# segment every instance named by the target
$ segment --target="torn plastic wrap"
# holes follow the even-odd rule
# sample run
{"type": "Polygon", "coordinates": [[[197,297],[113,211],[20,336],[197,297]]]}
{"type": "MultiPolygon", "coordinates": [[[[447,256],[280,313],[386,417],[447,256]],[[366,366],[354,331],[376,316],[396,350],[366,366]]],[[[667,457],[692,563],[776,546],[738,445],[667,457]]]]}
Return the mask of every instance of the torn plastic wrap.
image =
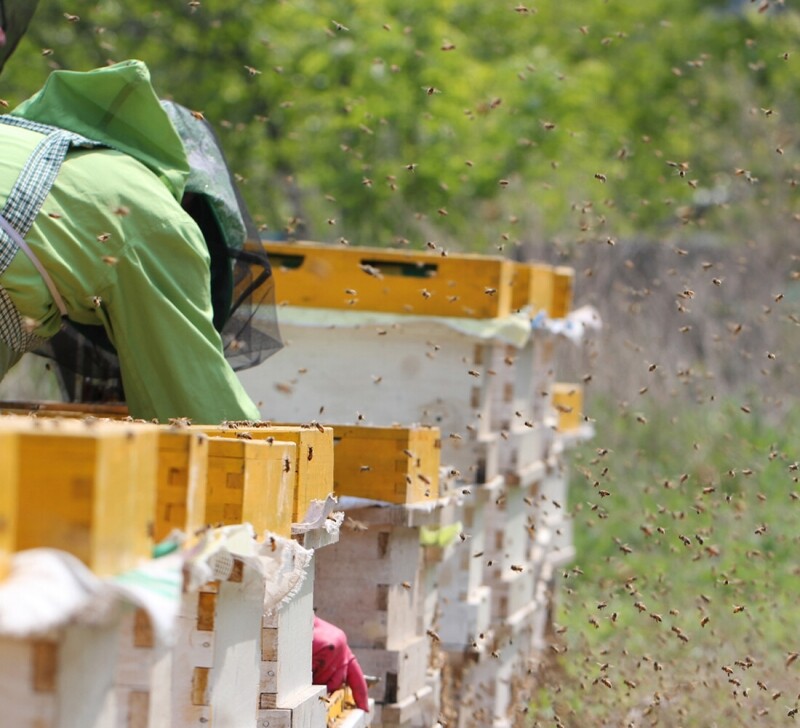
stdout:
{"type": "Polygon", "coordinates": [[[598,331],[602,329],[602,320],[596,308],[586,305],[572,311],[565,317],[558,319],[548,318],[543,311],[538,312],[531,320],[531,329],[535,331],[540,330],[565,337],[576,344],[581,343],[589,331],[598,331]]]}
{"type": "Polygon", "coordinates": [[[151,618],[155,633],[162,640],[168,640],[180,605],[183,561],[178,555],[143,563],[139,568],[108,579],[99,579],[79,560],[68,553],[52,549],[33,549],[14,554],[10,574],[0,585],[0,635],[21,638],[43,635],[73,623],[90,625],[108,623],[124,605],[143,608],[151,618]]]}
{"type": "Polygon", "coordinates": [[[65,552],[52,549],[34,549],[13,554],[10,575],[0,583],[0,635],[23,639],[44,635],[72,624],[99,625],[111,622],[121,609],[133,607],[143,609],[150,618],[157,640],[168,644],[172,641],[183,594],[197,589],[209,581],[229,578],[236,560],[257,571],[265,577],[264,613],[273,612],[291,599],[301,587],[307,575],[313,552],[286,538],[265,534],[263,542],[255,541],[252,527],[246,524],[208,530],[193,548],[143,562],[137,568],[109,578],[98,578],[77,558],[65,552]]]}
{"type": "Polygon", "coordinates": [[[320,529],[331,535],[337,534],[344,519],[344,513],[340,510],[338,499],[331,494],[324,500],[312,500],[301,522],[292,524],[292,534],[297,535],[320,529]]]}

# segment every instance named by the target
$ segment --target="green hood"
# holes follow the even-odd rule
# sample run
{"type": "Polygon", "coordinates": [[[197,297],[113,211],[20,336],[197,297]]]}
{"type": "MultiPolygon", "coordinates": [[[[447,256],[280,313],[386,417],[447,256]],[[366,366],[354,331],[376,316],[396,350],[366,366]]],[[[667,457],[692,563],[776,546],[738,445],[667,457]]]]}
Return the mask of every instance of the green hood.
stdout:
{"type": "Polygon", "coordinates": [[[148,67],[140,61],[130,60],[88,72],[56,71],[51,74],[42,89],[12,111],[13,115],[70,130],[132,156],[152,170],[162,181],[178,201],[182,199],[189,168],[182,141],[152,88],[148,67]]]}

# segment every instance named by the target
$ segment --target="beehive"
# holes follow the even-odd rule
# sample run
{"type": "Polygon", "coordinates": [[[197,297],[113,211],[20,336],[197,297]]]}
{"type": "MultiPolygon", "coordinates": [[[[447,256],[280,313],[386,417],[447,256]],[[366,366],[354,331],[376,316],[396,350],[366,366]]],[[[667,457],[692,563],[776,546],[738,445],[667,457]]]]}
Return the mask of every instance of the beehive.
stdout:
{"type": "Polygon", "coordinates": [[[253,440],[280,441],[294,443],[296,447],[293,471],[295,475],[291,521],[300,522],[305,515],[312,500],[325,500],[329,494],[333,492],[333,432],[331,428],[315,426],[279,425],[266,425],[254,427],[243,426],[235,429],[220,427],[216,428],[204,427],[198,428],[211,436],[231,438],[239,436],[249,437],[253,440]]]}
{"type": "MultiPolygon", "coordinates": [[[[16,484],[16,507],[4,515],[15,529],[13,544],[15,550],[45,547],[61,549],[78,557],[99,575],[111,575],[135,567],[138,561],[151,555],[156,493],[157,430],[155,426],[8,417],[0,419],[0,432],[17,432],[18,478],[16,484]]],[[[14,507],[13,496],[5,495],[4,505],[14,507]]]]}
{"type": "Polygon", "coordinates": [[[210,437],[208,445],[208,474],[205,498],[205,523],[213,526],[238,524],[246,522],[251,523],[259,539],[266,530],[279,535],[289,536],[291,532],[293,493],[295,481],[296,446],[289,442],[255,440],[236,438],[210,437]]]}
{"type": "Polygon", "coordinates": [[[511,307],[514,312],[529,306],[531,317],[543,310],[549,313],[552,308],[555,276],[553,266],[537,263],[514,263],[512,303],[511,307]]]}
{"type": "Polygon", "coordinates": [[[574,269],[564,266],[559,266],[554,269],[553,282],[553,295],[550,313],[551,318],[564,318],[570,311],[572,306],[574,279],[574,269]]]}
{"type": "Polygon", "coordinates": [[[73,418],[80,419],[88,417],[122,420],[129,416],[128,405],[122,404],[100,403],[96,404],[53,401],[17,401],[0,401],[0,415],[19,415],[26,416],[34,414],[38,417],[59,418],[73,418]]]}
{"type": "Polygon", "coordinates": [[[360,427],[335,425],[334,430],[334,489],[337,494],[367,498],[394,503],[412,503],[436,499],[439,494],[439,474],[441,439],[438,429],[422,427],[360,427]]]}
{"type": "MultiPolygon", "coordinates": [[[[335,624],[345,632],[352,648],[372,648],[395,651],[403,649],[408,642],[420,636],[419,623],[422,607],[418,578],[422,550],[418,528],[361,524],[362,510],[354,512],[352,531],[347,526],[339,541],[316,554],[314,605],[319,616],[335,624]]],[[[384,508],[373,510],[388,511],[384,508]]]]}
{"type": "Polygon", "coordinates": [[[490,318],[506,316],[511,312],[513,263],[505,258],[465,254],[442,256],[430,252],[361,247],[344,248],[316,243],[281,244],[267,243],[266,248],[276,273],[276,294],[279,302],[295,306],[471,318],[490,318]]]}
{"type": "Polygon", "coordinates": [[[191,536],[205,525],[205,511],[206,483],[208,475],[208,438],[203,434],[182,429],[160,428],[158,447],[158,484],[154,535],[157,542],[166,538],[173,529],[178,529],[191,536]]]}
{"type": "Polygon", "coordinates": [[[286,309],[282,328],[288,345],[262,372],[257,368],[241,373],[241,380],[253,400],[263,402],[264,414],[284,422],[308,422],[315,418],[330,422],[381,427],[417,424],[437,427],[442,435],[441,465],[456,468],[468,482],[481,482],[480,474],[496,472],[494,435],[491,431],[491,405],[497,377],[492,374],[492,343],[434,321],[419,319],[402,325],[348,326],[346,312],[339,315],[343,326],[290,324],[290,311],[286,309]]]}
{"type": "Polygon", "coordinates": [[[4,578],[9,571],[11,555],[15,548],[16,533],[17,494],[19,485],[18,445],[16,432],[0,432],[0,461],[3,465],[2,471],[0,493],[0,579],[4,578]]]}
{"type": "Polygon", "coordinates": [[[401,648],[392,650],[356,647],[353,650],[365,674],[380,677],[379,681],[370,687],[369,695],[381,704],[393,704],[402,702],[425,687],[426,669],[430,652],[430,639],[426,634],[409,639],[401,648]]]}
{"type": "Polygon", "coordinates": [[[563,383],[554,383],[551,388],[552,392],[552,403],[558,414],[558,423],[557,428],[559,432],[566,432],[576,430],[580,427],[582,420],[582,406],[583,390],[581,384],[563,383]]]}
{"type": "Polygon", "coordinates": [[[172,650],[171,671],[172,701],[166,708],[171,712],[171,721],[165,714],[157,725],[184,726],[236,726],[255,725],[259,696],[259,663],[260,643],[259,634],[264,602],[265,579],[262,571],[234,558],[232,571],[226,580],[209,582],[196,591],[184,593],[175,631],[175,645],[172,650]]]}
{"type": "Polygon", "coordinates": [[[259,706],[260,711],[287,709],[295,698],[312,687],[312,648],[314,613],[313,604],[314,578],[313,563],[308,566],[308,574],[301,587],[289,603],[262,616],[260,638],[260,659],[259,706]]]}
{"type": "Polygon", "coordinates": [[[529,604],[533,593],[534,582],[528,557],[530,553],[529,515],[532,510],[532,488],[506,483],[502,488],[488,495],[486,502],[484,577],[487,584],[491,585],[492,617],[495,622],[507,619],[529,604]]]}

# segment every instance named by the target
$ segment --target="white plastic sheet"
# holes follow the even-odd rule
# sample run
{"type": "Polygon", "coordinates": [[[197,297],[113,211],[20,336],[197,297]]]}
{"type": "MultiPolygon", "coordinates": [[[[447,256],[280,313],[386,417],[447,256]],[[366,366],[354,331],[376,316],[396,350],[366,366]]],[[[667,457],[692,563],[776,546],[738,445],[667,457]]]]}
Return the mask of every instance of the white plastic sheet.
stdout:
{"type": "Polygon", "coordinates": [[[68,553],[52,549],[36,549],[14,553],[10,574],[0,584],[0,636],[27,638],[44,635],[71,624],[101,625],[110,622],[118,610],[126,607],[139,607],[148,613],[157,639],[170,642],[183,590],[194,590],[208,581],[229,578],[235,560],[239,560],[263,574],[266,580],[263,611],[268,612],[278,608],[294,596],[305,581],[313,552],[302,547],[293,540],[269,534],[261,542],[255,541],[252,526],[245,524],[209,530],[195,547],[187,551],[178,551],[157,559],[145,561],[136,569],[108,578],[98,578],[79,560],[68,553]]]}

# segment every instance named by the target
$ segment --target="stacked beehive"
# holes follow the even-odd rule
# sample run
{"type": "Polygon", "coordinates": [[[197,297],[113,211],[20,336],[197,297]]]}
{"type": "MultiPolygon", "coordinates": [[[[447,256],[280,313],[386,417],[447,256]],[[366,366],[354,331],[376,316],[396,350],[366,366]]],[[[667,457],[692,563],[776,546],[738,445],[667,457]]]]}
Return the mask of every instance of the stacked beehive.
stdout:
{"type": "MultiPolygon", "coordinates": [[[[332,492],[332,430],[323,428],[236,429],[168,427],[101,420],[56,419],[0,416],[0,449],[4,465],[0,519],[0,564],[14,594],[49,602],[40,620],[24,619],[0,593],[5,636],[0,639],[0,665],[5,666],[0,689],[0,708],[15,726],[82,728],[252,725],[288,728],[322,728],[326,723],[326,688],[312,685],[311,662],[314,574],[313,554],[287,539],[297,512],[306,512],[310,500],[332,492]],[[158,634],[145,609],[107,609],[117,588],[151,590],[169,601],[169,578],[174,578],[171,643],[158,634]],[[188,536],[183,553],[152,561],[153,542],[169,535],[175,528],[188,536]],[[71,592],[52,582],[27,591],[20,581],[32,584],[55,557],[61,565],[53,571],[71,592]],[[43,547],[59,551],[30,553],[27,562],[9,573],[15,552],[43,547]],[[276,575],[294,566],[286,585],[278,584],[276,575]],[[11,635],[6,630],[21,619],[24,626],[11,635]],[[62,613],[59,603],[70,599],[72,608],[62,613]],[[279,606],[275,593],[292,597],[279,606]],[[195,573],[210,575],[198,583],[195,573]]],[[[353,728],[368,725],[368,716],[348,708],[337,720],[353,728]]]]}
{"type": "Polygon", "coordinates": [[[435,428],[334,427],[334,491],[341,496],[376,499],[395,506],[387,508],[360,507],[349,511],[345,529],[346,537],[317,556],[315,606],[320,616],[344,629],[364,671],[378,679],[369,690],[377,705],[374,720],[381,725],[408,725],[411,720],[431,724],[438,716],[438,691],[429,682],[430,641],[425,624],[425,611],[431,597],[421,576],[420,528],[435,519],[441,507],[439,496],[440,434],[435,428]]]}
{"type": "Polygon", "coordinates": [[[447,689],[440,710],[460,704],[448,717],[462,725],[505,725],[510,720],[512,676],[526,665],[534,646],[540,646],[547,617],[554,547],[567,559],[571,552],[569,524],[563,517],[566,506],[558,416],[580,418],[580,406],[557,401],[555,350],[559,340],[542,323],[570,312],[573,276],[571,269],[515,264],[506,259],[300,244],[270,244],[286,349],[264,368],[243,374],[242,381],[269,417],[291,421],[321,420],[349,432],[364,430],[362,454],[336,484],[337,495],[365,497],[394,504],[380,509],[345,502],[352,527],[318,562],[318,605],[332,621],[345,622],[357,656],[385,680],[371,692],[383,709],[376,717],[379,725],[434,725],[434,711],[403,712],[402,705],[422,704],[423,674],[404,681],[402,664],[415,665],[412,646],[427,634],[429,666],[442,669],[447,689]],[[412,476],[402,496],[382,485],[366,484],[364,474],[375,470],[365,456],[379,445],[368,432],[399,425],[406,428],[426,425],[440,428],[442,472],[450,476],[437,504],[412,476]],[[431,541],[430,530],[442,532],[460,523],[455,541],[431,541]]]}

